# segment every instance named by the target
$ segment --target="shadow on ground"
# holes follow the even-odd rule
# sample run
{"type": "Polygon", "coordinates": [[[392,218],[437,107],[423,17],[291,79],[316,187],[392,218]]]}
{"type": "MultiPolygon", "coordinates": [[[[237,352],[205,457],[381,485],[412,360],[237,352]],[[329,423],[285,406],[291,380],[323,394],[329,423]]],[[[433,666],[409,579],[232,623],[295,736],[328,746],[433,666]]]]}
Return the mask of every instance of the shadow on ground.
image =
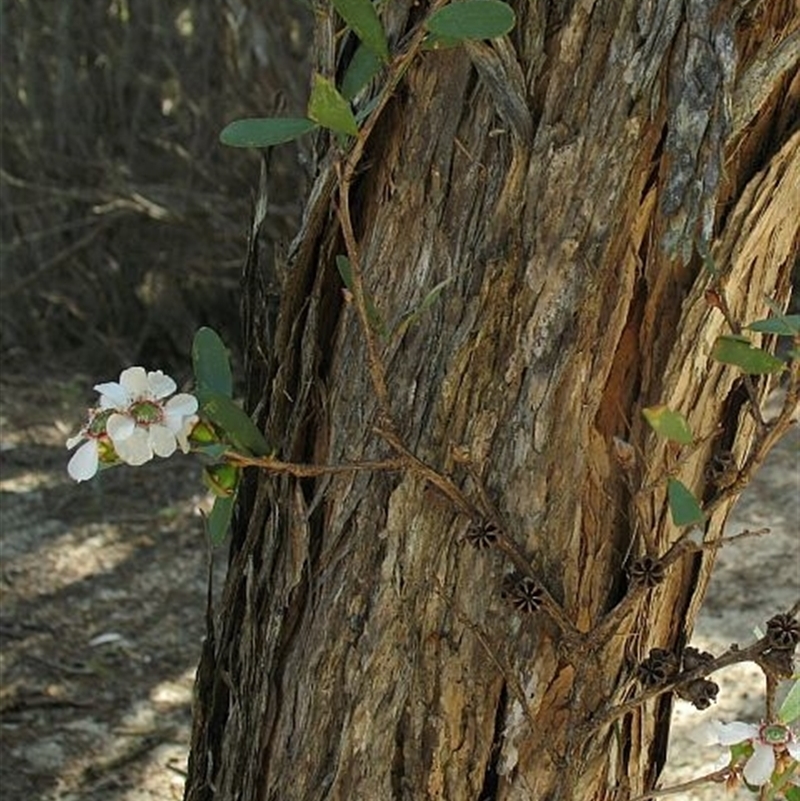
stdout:
{"type": "MultiPolygon", "coordinates": [[[[0,786],[7,801],[53,800],[112,801],[181,798],[184,777],[193,679],[203,637],[208,558],[198,506],[206,502],[196,461],[178,457],[137,468],[107,471],[88,484],[76,485],[67,477],[64,441],[81,420],[84,400],[71,384],[50,381],[46,388],[25,379],[4,377],[0,475],[0,639],[2,659],[0,786]]],[[[221,582],[224,558],[220,553],[218,576],[221,582]]]]}

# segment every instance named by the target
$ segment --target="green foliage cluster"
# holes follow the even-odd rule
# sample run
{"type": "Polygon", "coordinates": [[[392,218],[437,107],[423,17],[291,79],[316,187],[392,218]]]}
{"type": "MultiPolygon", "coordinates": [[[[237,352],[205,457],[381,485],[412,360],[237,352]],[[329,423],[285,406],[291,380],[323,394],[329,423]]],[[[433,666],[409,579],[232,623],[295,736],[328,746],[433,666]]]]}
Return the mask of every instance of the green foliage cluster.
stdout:
{"type": "Polygon", "coordinates": [[[205,481],[215,496],[215,502],[207,521],[208,532],[213,545],[221,544],[227,536],[235,503],[241,469],[235,465],[218,461],[228,449],[226,443],[239,453],[263,456],[269,454],[270,448],[262,434],[250,418],[233,400],[233,386],[229,352],[220,338],[212,329],[205,327],[198,330],[193,342],[192,356],[200,416],[214,428],[208,437],[210,444],[196,448],[213,462],[205,471],[205,481]]]}
{"type": "MultiPolygon", "coordinates": [[[[372,0],[332,0],[334,7],[347,26],[359,38],[359,44],[338,88],[330,78],[317,73],[312,76],[312,89],[305,117],[275,117],[242,119],[231,122],[220,134],[221,142],[232,147],[265,148],[294,140],[321,127],[345,136],[359,136],[359,122],[349,103],[392,61],[387,37],[372,0]]],[[[464,41],[496,38],[509,32],[515,24],[515,14],[509,5],[499,0],[462,0],[434,11],[425,21],[427,35],[423,46],[429,49],[454,46],[464,41]]]]}
{"type": "MultiPolygon", "coordinates": [[[[746,335],[722,335],[717,338],[712,349],[712,356],[716,361],[736,367],[745,375],[761,375],[778,373],[787,369],[787,360],[800,358],[800,353],[794,345],[783,357],[775,356],[762,348],[756,347],[746,335]]],[[[669,409],[665,404],[642,409],[644,418],[656,434],[681,446],[691,446],[696,442],[688,421],[682,413],[669,409]]],[[[668,501],[673,522],[678,527],[701,525],[705,517],[699,501],[687,486],[672,476],[668,481],[668,501]]],[[[794,344],[800,339],[800,314],[784,314],[776,307],[771,317],[756,321],[744,327],[744,330],[790,338],[794,344]]]]}

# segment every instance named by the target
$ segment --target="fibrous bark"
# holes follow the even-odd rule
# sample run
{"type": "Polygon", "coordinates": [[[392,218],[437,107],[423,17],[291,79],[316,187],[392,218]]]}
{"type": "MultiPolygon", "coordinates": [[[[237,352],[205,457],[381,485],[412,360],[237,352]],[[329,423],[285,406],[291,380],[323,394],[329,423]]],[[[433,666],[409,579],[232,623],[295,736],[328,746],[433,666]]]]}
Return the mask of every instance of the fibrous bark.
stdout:
{"type": "MultiPolygon", "coordinates": [[[[666,469],[676,461],[641,420],[641,408],[663,403],[685,414],[702,445],[681,460],[678,477],[701,498],[714,498],[703,468],[720,447],[744,466],[755,434],[736,371],[710,360],[710,347],[727,323],[705,300],[711,258],[733,317],[743,322],[765,316],[764,295],[784,304],[798,247],[800,136],[790,120],[798,102],[797,23],[789,4],[756,5],[668,0],[644,4],[620,1],[519,4],[517,26],[508,39],[424,55],[412,66],[374,132],[350,199],[366,290],[389,325],[415,308],[438,282],[449,280],[439,299],[399,337],[380,341],[398,431],[415,455],[450,477],[480,506],[481,490],[575,629],[571,641],[546,615],[521,613],[506,602],[500,589],[511,568],[497,549],[475,550],[464,543],[470,519],[415,472],[354,473],[314,481],[251,475],[218,620],[204,652],[187,799],[625,799],[652,786],[663,760],[670,701],[658,698],[589,733],[591,720],[637,692],[636,667],[652,648],[680,649],[688,639],[714,554],[687,554],[620,620],[608,617],[626,596],[630,559],[651,552],[661,557],[680,536],[666,509],[666,469]],[[626,472],[613,457],[615,436],[632,446],[636,464],[626,472]],[[590,647],[590,632],[612,620],[616,630],[590,647]]],[[[387,455],[357,316],[343,295],[333,259],[345,252],[335,208],[334,144],[325,156],[287,269],[273,349],[250,373],[264,431],[286,460],[337,463],[387,455]]],[[[707,543],[719,538],[732,501],[716,503],[703,533],[707,543]]],[[[403,32],[413,23],[393,7],[390,31],[403,32]]],[[[250,329],[252,353],[263,333],[250,329]]]]}

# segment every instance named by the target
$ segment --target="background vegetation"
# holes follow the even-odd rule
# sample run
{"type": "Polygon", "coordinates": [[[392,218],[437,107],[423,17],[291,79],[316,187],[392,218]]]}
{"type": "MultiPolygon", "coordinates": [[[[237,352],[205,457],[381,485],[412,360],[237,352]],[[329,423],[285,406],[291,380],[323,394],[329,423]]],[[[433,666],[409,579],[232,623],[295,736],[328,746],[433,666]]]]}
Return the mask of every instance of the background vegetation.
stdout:
{"type": "MultiPolygon", "coordinates": [[[[220,146],[217,135],[226,121],[235,117],[304,109],[307,90],[310,14],[303,3],[252,3],[235,0],[93,0],[81,3],[55,3],[50,0],[4,0],[2,7],[2,167],[0,189],[0,354],[6,367],[22,367],[37,361],[112,375],[123,365],[142,362],[160,366],[185,365],[193,333],[199,324],[213,325],[231,342],[238,341],[238,286],[247,235],[251,189],[258,181],[257,159],[220,146]]],[[[271,204],[265,239],[277,243],[289,239],[302,206],[304,177],[311,165],[302,145],[280,149],[271,169],[271,204]]]]}

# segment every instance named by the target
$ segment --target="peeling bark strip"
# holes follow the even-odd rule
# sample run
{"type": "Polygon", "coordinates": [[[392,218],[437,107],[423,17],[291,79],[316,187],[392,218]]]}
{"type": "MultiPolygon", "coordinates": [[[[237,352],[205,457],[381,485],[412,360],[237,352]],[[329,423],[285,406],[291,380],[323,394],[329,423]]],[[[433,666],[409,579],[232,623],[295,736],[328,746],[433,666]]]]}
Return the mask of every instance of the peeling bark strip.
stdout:
{"type": "MultiPolygon", "coordinates": [[[[710,360],[709,351],[725,320],[703,300],[708,284],[697,249],[714,258],[733,317],[745,321],[764,316],[763,295],[785,303],[799,242],[800,134],[791,131],[800,91],[798,24],[790,2],[520,2],[517,27],[506,41],[424,54],[408,71],[368,143],[363,170],[349,198],[367,292],[386,319],[397,320],[445,278],[451,281],[436,304],[383,353],[392,413],[415,456],[454,478],[468,498],[479,498],[478,477],[499,517],[580,636],[568,647],[548,617],[515,609],[500,596],[510,566],[496,548],[468,547],[469,520],[425,481],[411,474],[356,473],[299,480],[260,476],[232,545],[229,574],[215,630],[203,654],[186,800],[240,801],[333,799],[543,799],[623,801],[652,787],[664,760],[669,696],[654,699],[585,737],[587,724],[636,692],[636,667],[653,648],[680,649],[688,640],[713,560],[713,551],[678,557],[658,585],[625,602],[627,558],[664,555],[680,536],[666,513],[665,447],[648,432],[640,409],[660,402],[682,412],[705,443],[683,463],[680,479],[700,496],[718,431],[740,466],[750,457],[755,425],[740,409],[735,372],[710,360]],[[612,454],[614,436],[629,442],[637,456],[634,489],[612,454]],[[597,626],[608,633],[591,649],[580,645],[597,626]],[[753,75],[769,75],[770,85],[756,89],[753,75]]],[[[391,456],[374,430],[377,410],[356,315],[342,300],[334,260],[344,249],[333,204],[333,152],[325,157],[288,270],[263,397],[265,434],[286,460],[332,464],[391,456]]],[[[397,41],[411,29],[410,3],[392,3],[387,28],[397,41]]],[[[732,498],[716,504],[705,533],[707,543],[720,538],[732,498]]],[[[320,41],[333,41],[332,30],[330,17],[320,16],[320,41]]]]}

